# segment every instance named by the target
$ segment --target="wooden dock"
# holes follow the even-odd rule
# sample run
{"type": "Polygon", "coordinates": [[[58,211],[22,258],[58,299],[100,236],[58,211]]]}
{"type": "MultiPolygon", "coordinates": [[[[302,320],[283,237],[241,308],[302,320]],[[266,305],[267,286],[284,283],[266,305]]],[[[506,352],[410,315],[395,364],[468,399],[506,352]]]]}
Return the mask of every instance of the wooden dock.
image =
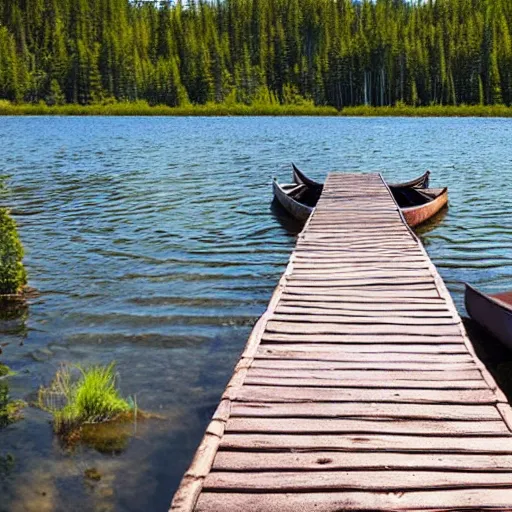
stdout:
{"type": "Polygon", "coordinates": [[[329,174],[319,204],[299,237],[287,269],[273,295],[267,311],[257,323],[195,457],[174,498],[171,510],[182,512],[271,512],[411,511],[512,510],[512,412],[507,400],[474,352],[447,289],[421,244],[407,226],[380,174],[329,174]]]}

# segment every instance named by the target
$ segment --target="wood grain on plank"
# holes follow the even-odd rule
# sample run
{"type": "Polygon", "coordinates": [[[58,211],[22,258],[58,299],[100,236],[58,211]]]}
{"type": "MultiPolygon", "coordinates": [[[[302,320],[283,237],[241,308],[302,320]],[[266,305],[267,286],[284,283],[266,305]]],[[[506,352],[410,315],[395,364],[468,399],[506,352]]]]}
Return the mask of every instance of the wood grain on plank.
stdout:
{"type": "Polygon", "coordinates": [[[246,376],[244,383],[248,385],[271,386],[300,387],[302,386],[311,387],[348,388],[380,389],[382,388],[393,389],[441,389],[445,390],[454,389],[488,389],[487,384],[480,378],[473,380],[451,381],[438,380],[436,381],[431,380],[427,381],[413,380],[406,381],[394,380],[390,380],[385,382],[377,380],[366,380],[363,375],[362,379],[330,378],[326,375],[321,378],[309,378],[302,376],[294,378],[278,376],[259,376],[251,373],[246,376]]]}
{"type": "Polygon", "coordinates": [[[406,453],[410,452],[431,453],[435,452],[504,454],[512,455],[512,436],[494,437],[487,437],[477,436],[470,438],[465,436],[459,437],[452,436],[440,437],[417,435],[361,434],[340,434],[336,435],[324,434],[320,436],[283,434],[238,434],[226,433],[221,440],[221,449],[240,450],[260,450],[279,451],[302,450],[363,451],[381,451],[406,453]]]}
{"type": "Polygon", "coordinates": [[[469,381],[482,380],[480,371],[476,369],[472,370],[453,371],[429,371],[407,370],[407,369],[391,371],[379,370],[368,371],[364,370],[344,370],[324,368],[320,370],[318,369],[292,369],[260,368],[253,366],[248,370],[247,377],[264,377],[291,378],[295,379],[300,378],[321,380],[326,379],[330,380],[335,379],[345,382],[355,381],[368,383],[374,381],[386,381],[396,383],[412,381],[429,382],[429,381],[447,383],[451,381],[469,381]]]}
{"type": "Polygon", "coordinates": [[[260,344],[260,348],[274,350],[275,349],[289,351],[298,351],[344,353],[375,354],[401,353],[414,354],[468,354],[467,348],[463,343],[455,344],[444,344],[440,343],[424,344],[401,344],[395,343],[387,344],[369,343],[362,343],[324,344],[311,341],[300,343],[291,340],[287,343],[272,341],[267,341],[260,344]]]}
{"type": "Polygon", "coordinates": [[[337,452],[325,451],[286,453],[220,451],[215,459],[213,468],[220,471],[291,470],[309,472],[325,470],[355,470],[364,469],[368,470],[399,469],[406,470],[413,469],[458,471],[456,470],[493,472],[506,471],[512,471],[512,455],[495,455],[440,453],[433,454],[411,453],[406,454],[378,452],[373,453],[361,452],[337,452]]]}
{"type": "Polygon", "coordinates": [[[430,304],[421,305],[413,304],[369,304],[365,303],[355,304],[320,302],[314,302],[286,300],[281,300],[275,310],[276,313],[297,314],[341,314],[347,316],[373,316],[377,317],[386,316],[403,316],[411,318],[454,318],[452,314],[442,307],[442,305],[430,304]]]}
{"type": "Polygon", "coordinates": [[[371,361],[373,360],[357,361],[333,361],[328,359],[310,360],[301,358],[287,359],[275,354],[275,357],[259,357],[257,355],[251,365],[252,368],[266,368],[273,369],[277,371],[281,369],[310,369],[323,370],[327,369],[348,370],[363,370],[396,371],[418,371],[475,370],[479,369],[478,365],[474,361],[468,362],[452,362],[450,357],[449,363],[445,358],[437,359],[433,362],[425,362],[423,357],[420,361],[398,361],[394,358],[388,358],[389,360],[371,361]]]}
{"type": "Polygon", "coordinates": [[[336,470],[309,473],[299,472],[252,472],[248,474],[241,474],[237,472],[212,472],[206,478],[204,485],[205,490],[253,491],[282,492],[355,491],[380,491],[402,492],[406,490],[422,490],[466,489],[471,487],[484,488],[507,488],[512,489],[512,473],[470,472],[456,471],[458,472],[417,470],[399,471],[395,470],[373,471],[367,471],[361,470],[356,472],[336,470]]]}
{"type": "MultiPolygon", "coordinates": [[[[281,348],[277,347],[268,348],[260,346],[255,356],[255,359],[278,359],[299,360],[322,361],[333,363],[335,362],[354,363],[367,363],[371,369],[371,363],[402,363],[402,367],[409,367],[409,362],[412,368],[418,367],[415,363],[421,365],[425,365],[429,363],[436,363],[441,365],[446,362],[446,355],[442,354],[422,354],[384,353],[376,354],[372,353],[364,354],[340,352],[319,351],[291,350],[285,347],[281,348]]],[[[470,355],[453,354],[450,358],[450,363],[465,363],[470,364],[474,362],[470,355]]]]}
{"type": "Polygon", "coordinates": [[[250,511],[267,512],[296,512],[300,511],[329,512],[346,512],[351,511],[364,512],[425,512],[460,512],[464,511],[473,512],[488,510],[496,512],[510,512],[512,500],[512,488],[495,489],[468,488],[463,490],[421,491],[376,493],[372,492],[286,493],[227,493],[207,492],[203,493],[197,503],[196,512],[246,512],[250,511]]]}
{"type": "Polygon", "coordinates": [[[435,336],[455,335],[460,333],[458,325],[445,325],[439,326],[423,325],[419,326],[415,325],[394,325],[370,323],[364,324],[338,324],[330,322],[317,322],[301,323],[270,320],[267,324],[267,331],[274,332],[305,334],[355,333],[366,334],[417,334],[435,336]]]}
{"type": "Polygon", "coordinates": [[[511,434],[502,421],[451,421],[439,420],[435,421],[401,420],[342,419],[328,418],[319,419],[315,418],[231,418],[226,425],[226,433],[238,433],[249,432],[254,433],[285,434],[296,433],[321,435],[326,433],[337,434],[357,433],[388,434],[406,434],[444,436],[507,436],[511,434]]]}
{"type": "Polygon", "coordinates": [[[276,417],[311,418],[377,418],[386,419],[390,418],[440,420],[482,421],[495,420],[501,421],[501,417],[495,406],[489,405],[468,405],[401,403],[338,403],[317,401],[312,403],[266,403],[234,402],[232,406],[231,417],[276,417]]]}
{"type": "Polygon", "coordinates": [[[296,387],[253,385],[245,385],[232,397],[237,401],[243,401],[255,403],[261,402],[282,403],[308,403],[317,401],[326,402],[367,402],[374,403],[379,402],[425,404],[494,404],[498,403],[496,395],[491,389],[462,389],[457,390],[435,389],[417,389],[381,388],[377,389],[349,388],[307,387],[306,386],[296,387]]]}
{"type": "Polygon", "coordinates": [[[414,317],[402,316],[398,317],[388,316],[361,316],[354,314],[350,315],[328,314],[324,311],[313,311],[306,308],[302,311],[287,311],[279,310],[272,316],[272,320],[286,322],[326,323],[347,324],[370,324],[374,325],[378,324],[401,325],[416,325],[420,326],[429,325],[454,325],[459,324],[451,317],[437,317],[433,318],[425,317],[414,317]]]}
{"type": "Polygon", "coordinates": [[[266,332],[262,335],[261,342],[306,343],[323,343],[344,345],[345,344],[405,344],[412,345],[425,344],[429,345],[434,344],[449,344],[464,345],[460,337],[455,335],[433,336],[418,334],[381,334],[377,335],[367,334],[353,334],[347,333],[325,334],[295,334],[270,332],[266,332]]]}

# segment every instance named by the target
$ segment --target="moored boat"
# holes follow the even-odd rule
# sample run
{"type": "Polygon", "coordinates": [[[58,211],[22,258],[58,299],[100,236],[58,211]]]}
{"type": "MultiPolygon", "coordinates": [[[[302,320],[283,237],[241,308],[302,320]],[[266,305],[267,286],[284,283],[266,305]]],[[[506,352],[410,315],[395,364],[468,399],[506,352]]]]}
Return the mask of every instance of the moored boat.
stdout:
{"type": "Polygon", "coordinates": [[[502,343],[512,350],[512,291],[503,293],[493,294],[486,294],[476,289],[470,285],[466,283],[465,298],[465,304],[467,312],[472,319],[495,337],[502,343]]]}
{"type": "Polygon", "coordinates": [[[303,184],[290,184],[280,185],[274,178],[273,185],[274,196],[284,209],[292,216],[298,220],[303,221],[307,221],[318,201],[321,191],[315,191],[303,184]]]}
{"type": "Polygon", "coordinates": [[[407,188],[393,188],[389,187],[406,221],[410,227],[418,226],[431,218],[447,205],[448,201],[448,188],[425,189],[407,188]]]}
{"type": "MultiPolygon", "coordinates": [[[[304,184],[313,189],[322,191],[323,187],[323,184],[308,177],[292,162],[292,181],[298,184],[304,184]]],[[[410,181],[401,183],[389,184],[388,185],[391,189],[400,188],[419,188],[421,189],[428,188],[429,184],[430,172],[428,169],[424,174],[410,181]]]]}

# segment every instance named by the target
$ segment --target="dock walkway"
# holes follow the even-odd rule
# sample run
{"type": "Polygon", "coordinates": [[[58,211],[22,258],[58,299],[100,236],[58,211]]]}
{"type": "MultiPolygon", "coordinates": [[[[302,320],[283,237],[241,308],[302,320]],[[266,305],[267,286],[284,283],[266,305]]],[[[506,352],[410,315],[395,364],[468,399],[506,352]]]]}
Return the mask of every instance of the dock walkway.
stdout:
{"type": "Polygon", "coordinates": [[[173,499],[172,512],[274,512],[409,511],[512,510],[512,413],[506,399],[473,350],[446,287],[416,236],[410,231],[380,174],[329,174],[320,201],[300,236],[287,268],[264,315],[258,321],[192,463],[173,499]]]}

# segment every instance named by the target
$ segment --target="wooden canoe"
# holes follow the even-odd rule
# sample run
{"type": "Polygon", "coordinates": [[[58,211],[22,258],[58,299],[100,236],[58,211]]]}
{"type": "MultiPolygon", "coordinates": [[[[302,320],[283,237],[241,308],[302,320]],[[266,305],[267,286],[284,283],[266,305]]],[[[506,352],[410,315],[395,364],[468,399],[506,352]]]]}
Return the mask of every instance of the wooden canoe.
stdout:
{"type": "Polygon", "coordinates": [[[465,298],[465,304],[467,312],[472,319],[499,340],[499,341],[512,350],[512,291],[510,292],[489,295],[482,292],[466,283],[465,298]]]}
{"type": "Polygon", "coordinates": [[[448,189],[446,188],[430,189],[402,188],[390,188],[393,195],[401,210],[408,225],[412,227],[418,226],[431,218],[447,205],[448,201],[448,189]]]}
{"type": "MultiPolygon", "coordinates": [[[[321,191],[323,188],[323,184],[308,177],[292,162],[292,179],[295,184],[303,184],[312,189],[321,191]]],[[[430,171],[428,169],[424,174],[410,181],[401,183],[389,184],[388,185],[391,189],[398,188],[428,188],[429,184],[430,171]]]]}
{"type": "MultiPolygon", "coordinates": [[[[308,205],[305,201],[305,196],[311,191],[305,184],[292,184],[280,185],[275,178],[273,184],[274,197],[289,214],[298,220],[302,221],[306,221],[309,217],[314,209],[314,205],[308,205]]],[[[317,197],[315,204],[318,199],[317,197]]]]}

